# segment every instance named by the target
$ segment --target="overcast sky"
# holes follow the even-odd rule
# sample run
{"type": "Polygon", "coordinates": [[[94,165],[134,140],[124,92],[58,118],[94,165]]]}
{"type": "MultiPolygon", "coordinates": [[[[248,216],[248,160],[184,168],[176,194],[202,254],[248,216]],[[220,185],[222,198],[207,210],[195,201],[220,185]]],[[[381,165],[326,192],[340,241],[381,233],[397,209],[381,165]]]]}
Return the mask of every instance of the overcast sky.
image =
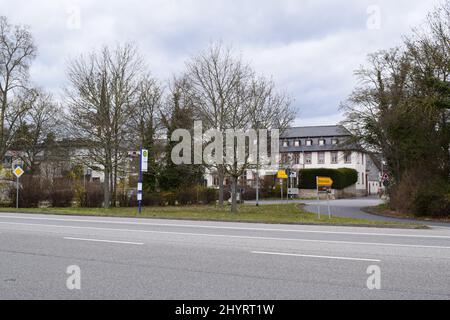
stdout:
{"type": "Polygon", "coordinates": [[[40,52],[31,71],[33,81],[58,96],[66,83],[65,68],[67,60],[85,52],[97,49],[103,45],[113,45],[119,42],[134,42],[146,58],[153,74],[165,84],[174,74],[182,72],[186,59],[204,49],[213,41],[221,41],[230,45],[259,72],[273,77],[279,88],[293,96],[300,113],[296,125],[334,124],[342,120],[338,105],[350,94],[356,82],[352,72],[364,62],[368,53],[400,44],[402,35],[409,34],[412,26],[421,24],[429,11],[438,4],[439,0],[241,0],[78,0],[0,0],[0,15],[6,15],[12,23],[30,25],[40,52]]]}

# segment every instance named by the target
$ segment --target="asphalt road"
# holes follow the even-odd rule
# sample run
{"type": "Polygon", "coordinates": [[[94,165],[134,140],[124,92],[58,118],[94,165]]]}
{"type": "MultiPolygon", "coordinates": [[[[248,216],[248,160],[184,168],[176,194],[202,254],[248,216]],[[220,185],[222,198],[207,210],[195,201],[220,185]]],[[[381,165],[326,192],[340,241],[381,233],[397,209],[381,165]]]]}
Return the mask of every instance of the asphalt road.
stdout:
{"type": "Polygon", "coordinates": [[[88,217],[69,217],[11,214],[0,214],[0,299],[304,299],[450,299],[450,230],[445,228],[428,230],[404,230],[223,223],[88,217]],[[81,290],[69,290],[66,285],[68,266],[79,266],[81,273],[81,290]],[[381,271],[381,290],[369,290],[367,286],[367,268],[377,265],[381,271]]]}
{"type": "MultiPolygon", "coordinates": [[[[333,215],[339,217],[371,220],[376,221],[404,222],[418,223],[430,226],[439,227],[450,228],[450,223],[421,220],[405,219],[381,216],[368,213],[360,209],[363,208],[376,206],[384,202],[377,197],[363,197],[365,198],[341,199],[328,201],[333,215]]],[[[318,212],[318,205],[321,205],[321,212],[327,214],[327,201],[323,200],[319,201],[315,200],[296,200],[290,202],[306,204],[305,209],[314,213],[318,212]]],[[[274,204],[287,203],[287,200],[272,200],[268,201],[261,201],[262,204],[274,204]]],[[[257,204],[253,201],[246,202],[247,205],[252,205],[257,204]]]]}

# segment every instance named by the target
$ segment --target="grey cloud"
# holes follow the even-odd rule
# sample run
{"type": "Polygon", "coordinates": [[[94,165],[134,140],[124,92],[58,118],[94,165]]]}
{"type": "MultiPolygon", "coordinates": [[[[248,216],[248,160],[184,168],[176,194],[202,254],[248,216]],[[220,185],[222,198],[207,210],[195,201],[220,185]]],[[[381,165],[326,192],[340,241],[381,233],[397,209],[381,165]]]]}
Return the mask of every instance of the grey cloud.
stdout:
{"type": "Polygon", "coordinates": [[[301,111],[298,124],[311,124],[341,120],[338,105],[351,91],[355,83],[352,71],[364,62],[367,53],[400,44],[401,35],[409,32],[410,27],[423,21],[427,12],[440,1],[406,0],[391,1],[387,0],[287,0],[283,1],[271,0],[238,1],[216,0],[157,0],[151,1],[133,0],[129,1],[49,0],[32,1],[28,0],[0,0],[1,14],[8,16],[13,23],[27,24],[31,26],[39,48],[39,56],[32,69],[33,81],[58,95],[65,82],[65,63],[67,59],[107,44],[128,41],[134,41],[147,59],[152,72],[163,81],[170,79],[173,73],[181,72],[187,58],[205,48],[210,41],[219,40],[232,44],[236,51],[253,64],[257,71],[273,77],[283,91],[290,93],[301,111]],[[366,10],[371,5],[378,5],[382,12],[381,30],[367,30],[366,23],[368,16],[366,10]],[[67,27],[68,17],[67,10],[74,6],[81,9],[81,30],[72,30],[67,27]]]}

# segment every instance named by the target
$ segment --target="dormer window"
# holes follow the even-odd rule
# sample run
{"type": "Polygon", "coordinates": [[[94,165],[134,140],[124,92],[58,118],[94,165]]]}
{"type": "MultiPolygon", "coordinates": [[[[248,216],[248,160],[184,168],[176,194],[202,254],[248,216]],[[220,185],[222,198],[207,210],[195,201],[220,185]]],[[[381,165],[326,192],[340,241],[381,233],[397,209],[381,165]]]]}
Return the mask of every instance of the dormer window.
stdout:
{"type": "Polygon", "coordinates": [[[289,146],[289,142],[286,140],[284,141],[283,142],[283,147],[288,147],[289,146]]]}
{"type": "Polygon", "coordinates": [[[313,141],[310,139],[306,141],[306,146],[312,146],[313,145],[313,141]]]}
{"type": "Polygon", "coordinates": [[[334,145],[338,145],[339,144],[339,140],[337,139],[332,139],[332,144],[334,145]]]}
{"type": "Polygon", "coordinates": [[[296,140],[294,143],[295,147],[300,147],[301,143],[299,140],[296,140]]]}
{"type": "Polygon", "coordinates": [[[321,146],[325,146],[326,144],[326,143],[325,139],[320,139],[319,142],[320,147],[321,146]]]}

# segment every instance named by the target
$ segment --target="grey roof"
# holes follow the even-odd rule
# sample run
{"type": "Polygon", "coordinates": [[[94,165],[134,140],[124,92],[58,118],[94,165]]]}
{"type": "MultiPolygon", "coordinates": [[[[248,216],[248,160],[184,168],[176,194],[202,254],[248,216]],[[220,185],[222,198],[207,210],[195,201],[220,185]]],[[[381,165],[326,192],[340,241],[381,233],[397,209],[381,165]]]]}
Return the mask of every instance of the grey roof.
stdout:
{"type": "Polygon", "coordinates": [[[332,126],[318,126],[302,127],[298,127],[287,129],[285,133],[283,134],[281,138],[312,138],[316,137],[320,138],[327,137],[337,137],[350,136],[351,134],[344,126],[340,125],[334,125],[332,126]]]}
{"type": "Polygon", "coordinates": [[[338,125],[326,126],[302,127],[292,128],[287,130],[280,138],[281,142],[280,149],[281,153],[309,152],[340,151],[361,150],[361,148],[350,140],[351,134],[345,127],[338,125]],[[307,139],[312,141],[312,146],[307,146],[306,143],[307,139]],[[289,145],[287,147],[283,146],[283,141],[287,141],[289,145]],[[294,146],[295,141],[300,141],[300,146],[294,146]],[[319,142],[320,140],[324,140],[325,144],[320,146],[319,142]],[[333,144],[334,137],[338,140],[337,144],[333,144]]]}

